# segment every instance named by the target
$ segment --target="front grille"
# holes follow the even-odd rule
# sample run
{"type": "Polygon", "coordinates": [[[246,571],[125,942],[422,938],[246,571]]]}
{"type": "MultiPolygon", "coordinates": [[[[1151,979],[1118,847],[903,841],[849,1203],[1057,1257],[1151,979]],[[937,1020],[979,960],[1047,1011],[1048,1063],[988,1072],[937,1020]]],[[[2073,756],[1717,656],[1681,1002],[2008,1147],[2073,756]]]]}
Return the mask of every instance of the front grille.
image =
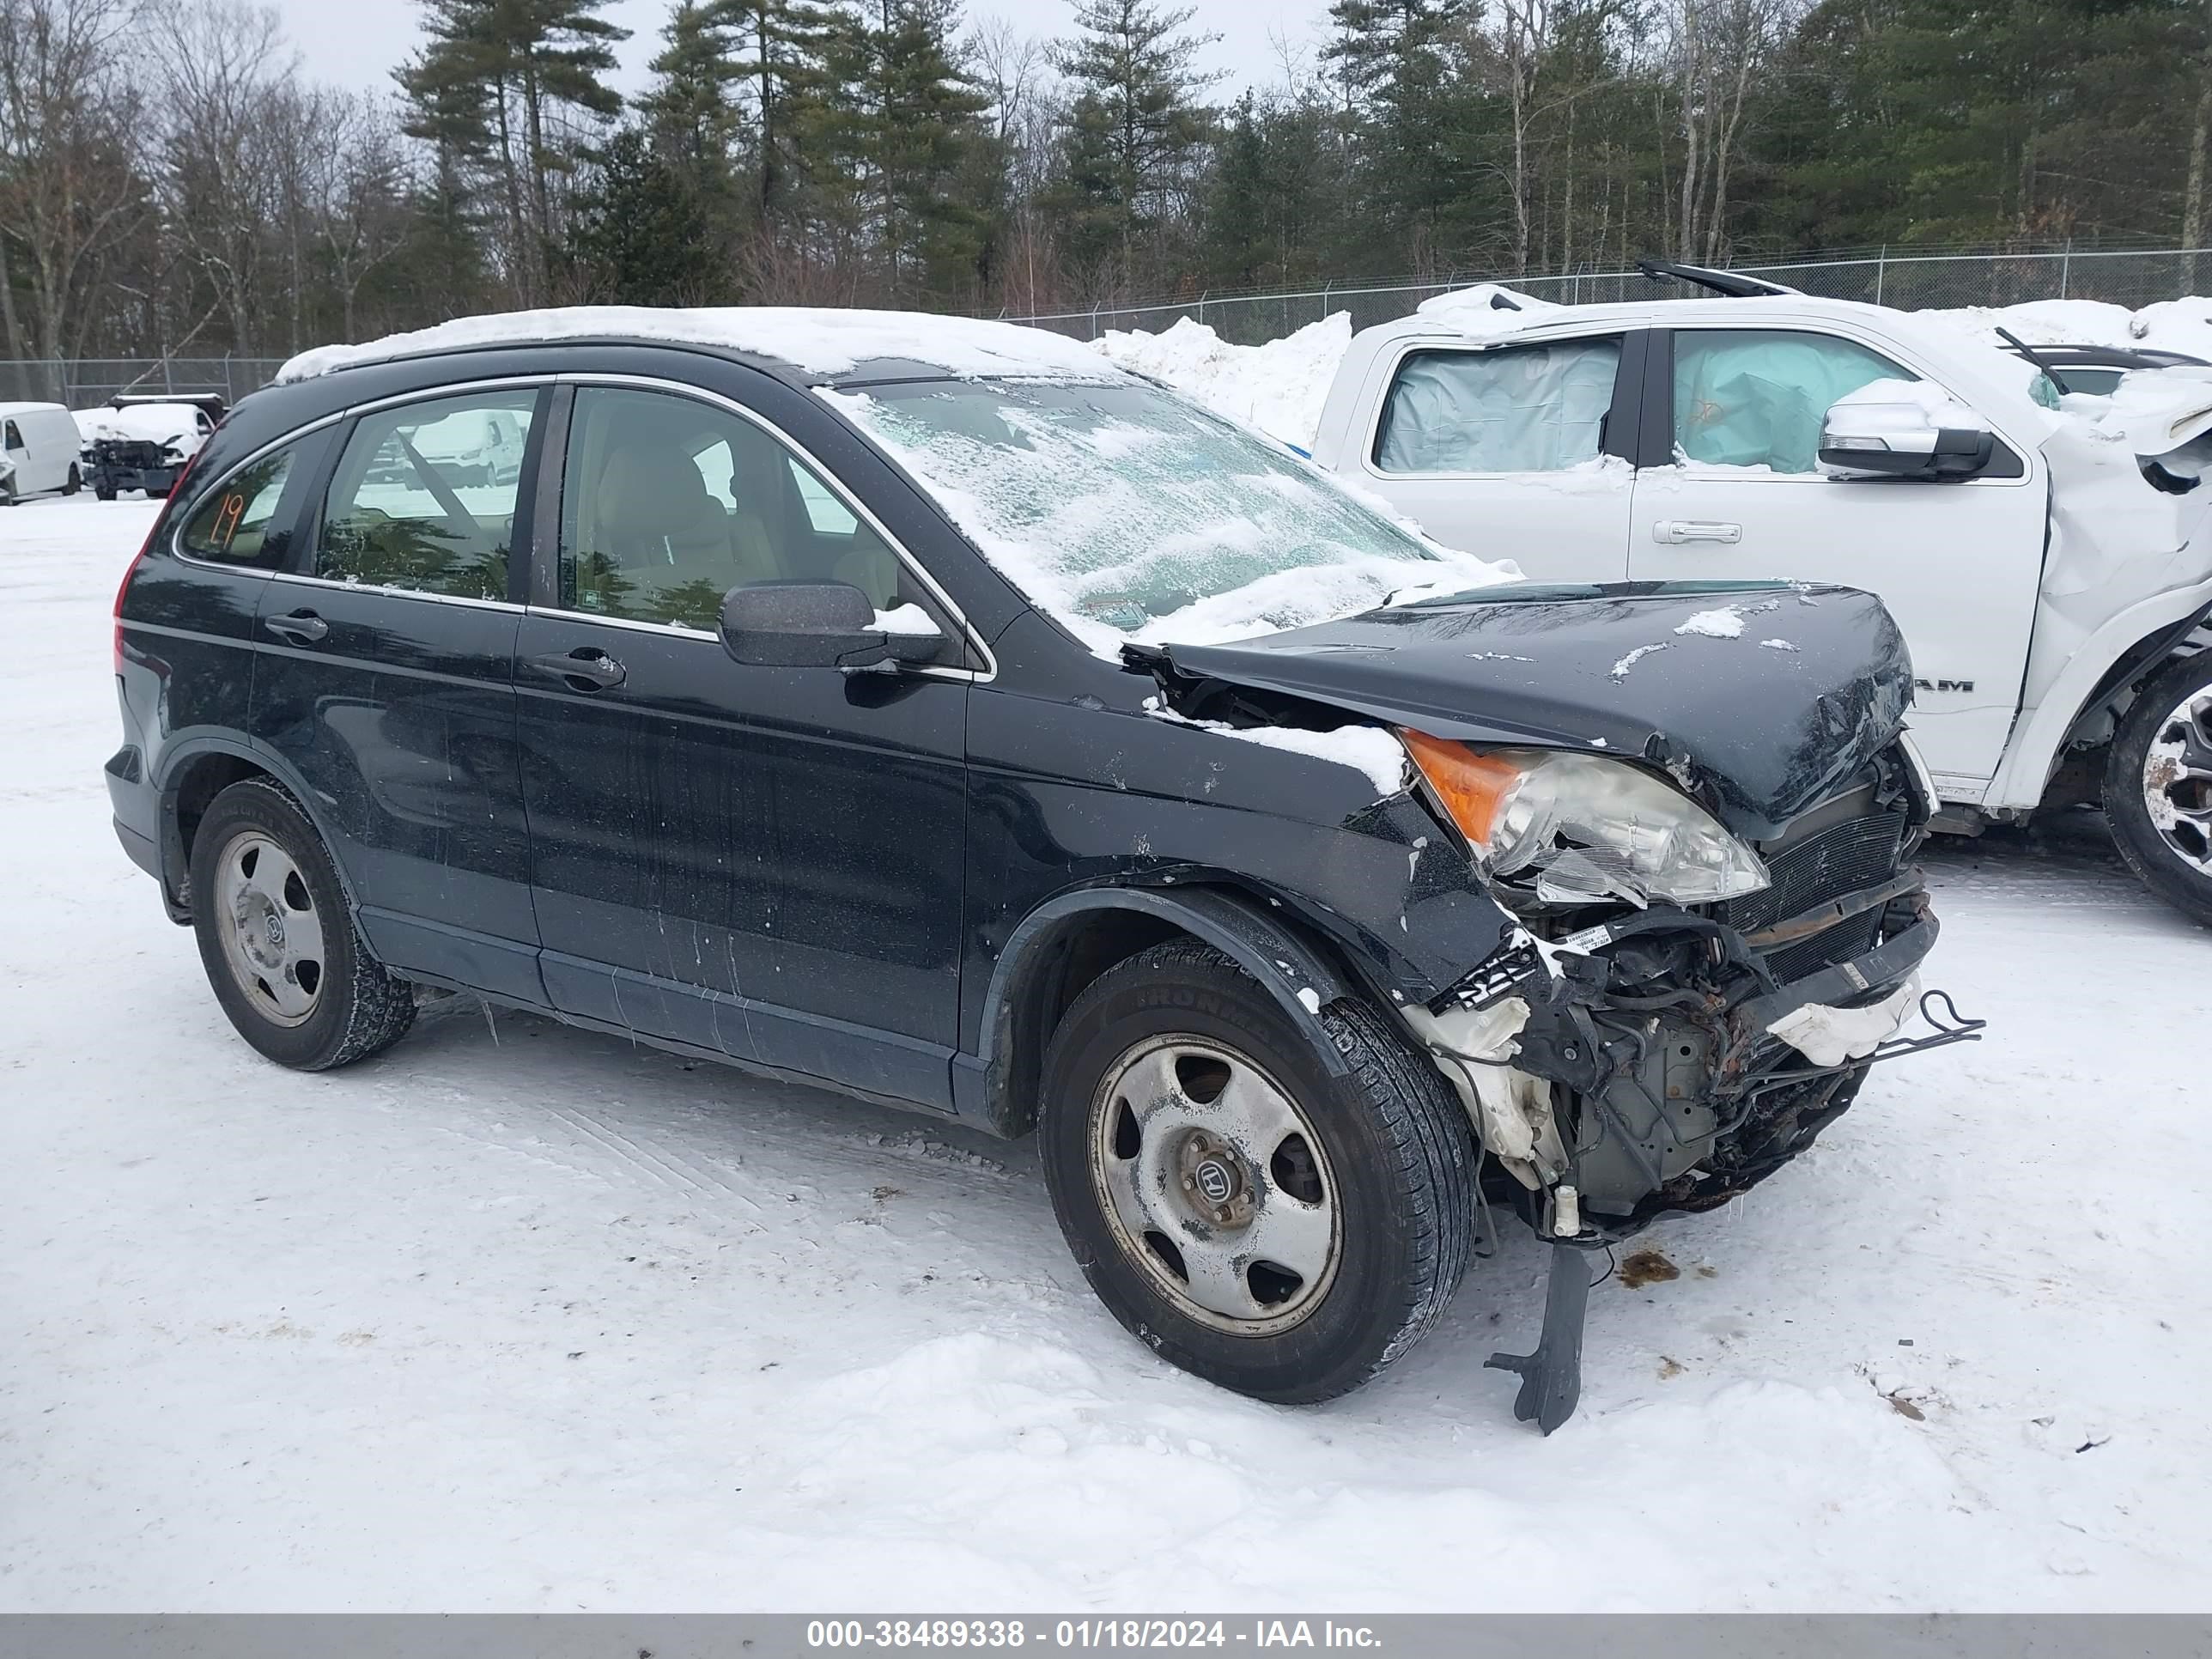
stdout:
{"type": "Polygon", "coordinates": [[[149,441],[100,440],[93,445],[94,462],[120,467],[143,469],[158,467],[163,465],[161,447],[149,441]]]}
{"type": "MultiPolygon", "coordinates": [[[[1893,811],[1846,819],[1797,842],[1765,851],[1772,884],[1723,907],[1723,921],[1741,932],[1753,933],[1832,900],[1888,880],[1896,872],[1905,827],[1904,813],[1893,811]]],[[[1863,954],[1879,942],[1881,912],[1877,909],[1847,920],[1809,939],[1766,953],[1766,963],[1779,981],[1787,983],[1829,965],[1863,954]]]]}

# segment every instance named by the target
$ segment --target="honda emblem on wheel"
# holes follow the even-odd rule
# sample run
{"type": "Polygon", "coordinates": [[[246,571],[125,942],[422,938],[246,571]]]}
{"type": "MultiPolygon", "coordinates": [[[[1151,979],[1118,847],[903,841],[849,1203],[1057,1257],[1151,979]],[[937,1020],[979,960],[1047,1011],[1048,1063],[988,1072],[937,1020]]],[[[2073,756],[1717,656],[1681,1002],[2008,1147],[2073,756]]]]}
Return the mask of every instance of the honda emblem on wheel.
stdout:
{"type": "Polygon", "coordinates": [[[1230,1170],[1220,1160],[1210,1158],[1199,1163],[1193,1173],[1200,1192],[1209,1201],[1218,1205],[1225,1202],[1233,1190],[1233,1178],[1230,1170]]]}

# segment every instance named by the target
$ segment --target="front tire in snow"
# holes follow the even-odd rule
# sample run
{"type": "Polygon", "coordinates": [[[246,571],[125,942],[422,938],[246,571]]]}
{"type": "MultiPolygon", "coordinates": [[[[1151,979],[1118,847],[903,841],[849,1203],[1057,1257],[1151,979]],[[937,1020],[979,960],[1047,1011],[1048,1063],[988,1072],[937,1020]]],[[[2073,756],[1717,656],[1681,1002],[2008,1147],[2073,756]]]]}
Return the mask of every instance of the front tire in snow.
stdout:
{"type": "Polygon", "coordinates": [[[2146,684],[2124,719],[2109,753],[2104,791],[2105,811],[2124,858],[2150,890],[2198,921],[2212,927],[2212,652],[2177,660],[2146,684]]]}
{"type": "Polygon", "coordinates": [[[240,1035],[266,1058],[297,1069],[318,1072],[380,1053],[406,1032],[414,1016],[412,987],[391,974],[368,953],[320,836],[294,800],[274,783],[250,779],[226,788],[209,806],[194,838],[190,860],[195,930],[205,971],[220,1003],[240,1035]]]}
{"type": "Polygon", "coordinates": [[[1223,955],[1192,940],[1156,945],[1107,972],[1079,996],[1054,1033],[1045,1062],[1041,1133],[1043,1167],[1062,1231],[1094,1291],[1124,1326],[1174,1364],[1239,1393],[1285,1404],[1324,1401],[1353,1389],[1414,1344],[1443,1310],[1465,1270],[1474,1207],[1473,1140],[1465,1116],[1434,1066],[1370,1009],[1346,1000],[1321,1012],[1333,1056],[1265,990],[1223,955]]]}

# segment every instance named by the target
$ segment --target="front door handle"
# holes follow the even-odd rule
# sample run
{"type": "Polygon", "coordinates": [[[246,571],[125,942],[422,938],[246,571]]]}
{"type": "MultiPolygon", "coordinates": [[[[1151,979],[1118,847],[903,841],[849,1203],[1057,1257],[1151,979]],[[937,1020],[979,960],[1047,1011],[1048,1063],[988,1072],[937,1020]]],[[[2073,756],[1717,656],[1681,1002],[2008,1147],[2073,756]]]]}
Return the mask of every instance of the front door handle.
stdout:
{"type": "Polygon", "coordinates": [[[1653,524],[1653,538],[1657,544],[1676,545],[1696,542],[1735,544],[1742,540],[1743,528],[1740,523],[1717,521],[1683,520],[1658,520],[1653,524]]]}
{"type": "Polygon", "coordinates": [[[528,665],[538,672],[564,681],[578,690],[607,690],[623,684],[627,671],[622,663],[595,647],[580,647],[567,653],[540,655],[528,659],[528,665]]]}
{"type": "Polygon", "coordinates": [[[271,633],[295,644],[308,645],[319,642],[326,637],[331,630],[329,623],[312,611],[303,610],[286,615],[264,618],[264,626],[271,633]]]}

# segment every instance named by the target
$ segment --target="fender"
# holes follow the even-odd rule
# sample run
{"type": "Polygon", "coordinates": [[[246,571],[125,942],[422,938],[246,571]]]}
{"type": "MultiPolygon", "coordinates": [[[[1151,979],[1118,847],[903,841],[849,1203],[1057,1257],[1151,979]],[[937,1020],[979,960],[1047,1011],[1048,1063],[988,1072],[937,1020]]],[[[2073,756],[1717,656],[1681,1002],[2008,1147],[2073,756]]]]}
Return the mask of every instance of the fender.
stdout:
{"type": "Polygon", "coordinates": [[[2133,648],[2161,632],[2172,631],[2212,611],[2212,580],[2157,594],[2127,609],[2107,622],[2077,650],[2033,710],[2024,713],[1981,804],[1989,809],[2030,810],[2040,804],[2066,742],[2108,672],[2133,648]]]}
{"type": "Polygon", "coordinates": [[[1346,1076],[1347,1069],[1319,1014],[1322,1007],[1356,991],[1345,975],[1290,921],[1243,895],[1216,888],[1161,889],[1101,885],[1062,893],[1042,902],[1015,928],[994,969],[983,1012],[977,1056],[954,1055],[952,1084],[956,1109],[961,1117],[1000,1136],[1015,1136],[1030,1127],[1033,1114],[1018,1093],[1036,1075],[1049,1032],[1017,1030],[1023,990],[1045,964],[1056,934],[1071,917],[1101,911],[1121,911],[1157,919],[1221,951],[1252,975],[1310,1036],[1331,1073],[1346,1076]]]}
{"type": "MultiPolygon", "coordinates": [[[[187,926],[191,919],[189,909],[178,906],[172,896],[179,889],[185,871],[178,799],[180,779],[192,763],[213,754],[239,759],[267,774],[289,793],[328,848],[332,839],[319,802],[289,762],[271,750],[238,738],[210,733],[173,739],[163,749],[159,769],[153,780],[158,791],[160,887],[172,921],[187,926]]],[[[330,860],[350,910],[360,908],[349,873],[334,856],[330,860]]]]}

